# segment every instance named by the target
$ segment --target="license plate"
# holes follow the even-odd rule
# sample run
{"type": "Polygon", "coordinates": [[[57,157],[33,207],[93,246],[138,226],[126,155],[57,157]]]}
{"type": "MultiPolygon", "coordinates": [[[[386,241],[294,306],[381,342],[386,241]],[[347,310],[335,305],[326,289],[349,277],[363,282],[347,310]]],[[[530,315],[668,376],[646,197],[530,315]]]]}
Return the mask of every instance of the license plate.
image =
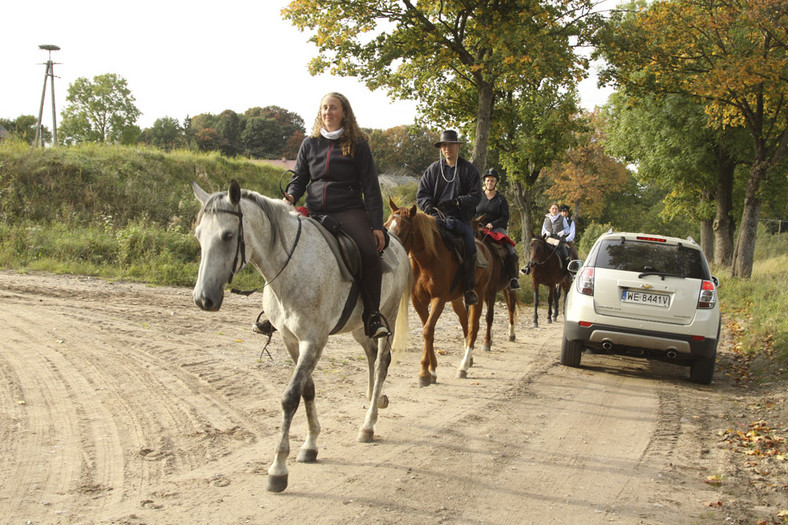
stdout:
{"type": "Polygon", "coordinates": [[[628,290],[623,290],[621,300],[628,303],[642,304],[668,308],[670,305],[670,296],[668,295],[638,291],[628,290]]]}

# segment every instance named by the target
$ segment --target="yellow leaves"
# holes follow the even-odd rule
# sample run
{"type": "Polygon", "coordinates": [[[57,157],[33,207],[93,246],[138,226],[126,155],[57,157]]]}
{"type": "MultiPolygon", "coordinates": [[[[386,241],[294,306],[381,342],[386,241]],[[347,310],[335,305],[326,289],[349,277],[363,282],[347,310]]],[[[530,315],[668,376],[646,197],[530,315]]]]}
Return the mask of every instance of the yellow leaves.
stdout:
{"type": "Polygon", "coordinates": [[[722,477],[719,475],[710,475],[712,476],[707,476],[705,480],[704,481],[705,483],[715,487],[718,487],[722,485],[722,477]]]}

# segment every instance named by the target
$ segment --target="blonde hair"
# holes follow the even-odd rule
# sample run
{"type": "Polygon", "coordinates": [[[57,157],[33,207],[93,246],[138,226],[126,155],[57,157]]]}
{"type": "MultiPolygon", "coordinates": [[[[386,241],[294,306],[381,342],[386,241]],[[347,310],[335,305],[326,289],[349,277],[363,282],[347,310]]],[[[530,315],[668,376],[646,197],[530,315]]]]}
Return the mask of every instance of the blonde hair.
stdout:
{"type": "Polygon", "coordinates": [[[343,155],[352,157],[354,153],[356,144],[363,140],[367,140],[367,136],[358,125],[352,108],[347,98],[343,95],[337,92],[329,92],[321,98],[321,108],[319,108],[315,119],[311,136],[316,137],[322,136],[320,132],[323,125],[321,112],[322,106],[322,100],[329,96],[336,98],[341,101],[343,112],[343,120],[341,124],[344,130],[340,138],[340,143],[343,155]]]}

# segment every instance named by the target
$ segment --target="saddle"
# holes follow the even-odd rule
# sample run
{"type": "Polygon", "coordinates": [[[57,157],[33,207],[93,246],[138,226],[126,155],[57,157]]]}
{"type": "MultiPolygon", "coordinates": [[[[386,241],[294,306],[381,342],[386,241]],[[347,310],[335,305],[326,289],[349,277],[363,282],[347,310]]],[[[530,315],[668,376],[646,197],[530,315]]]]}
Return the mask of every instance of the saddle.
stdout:
{"type": "MultiPolygon", "coordinates": [[[[464,262],[464,243],[463,238],[452,230],[447,229],[443,223],[439,220],[439,231],[442,239],[451,252],[453,253],[457,261],[461,266],[464,262]]],[[[477,250],[477,262],[476,266],[480,268],[486,268],[489,263],[481,251],[477,250]]]]}
{"type": "MultiPolygon", "coordinates": [[[[316,225],[328,244],[339,264],[342,275],[345,280],[351,282],[356,281],[356,276],[359,275],[362,267],[360,253],[356,242],[341,229],[341,224],[334,222],[336,227],[332,226],[329,228],[320,221],[311,216],[301,219],[310,221],[316,225]]],[[[381,260],[381,272],[384,273],[392,272],[396,267],[398,263],[394,255],[389,251],[384,250],[381,260]]]]}

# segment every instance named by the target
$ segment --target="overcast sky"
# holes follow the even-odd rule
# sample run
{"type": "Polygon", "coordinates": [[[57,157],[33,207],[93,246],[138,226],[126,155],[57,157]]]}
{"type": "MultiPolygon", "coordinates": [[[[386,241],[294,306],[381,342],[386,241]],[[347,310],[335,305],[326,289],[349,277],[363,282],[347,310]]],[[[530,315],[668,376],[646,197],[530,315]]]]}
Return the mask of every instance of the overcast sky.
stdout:
{"type": "MultiPolygon", "coordinates": [[[[23,114],[38,116],[48,53],[38,48],[42,44],[54,44],[62,49],[53,53],[57,117],[60,122],[68,86],[78,78],[113,73],[125,78],[142,114],[137,124],[142,128],[150,127],[156,119],[167,116],[180,120],[201,113],[217,114],[228,108],[241,114],[250,107],[276,105],[299,114],[310,128],[322,95],[330,91],[339,91],[348,97],[362,127],[385,129],[414,122],[415,102],[390,102],[384,91],[371,92],[358,80],[326,75],[311,77],[306,64],[316,52],[316,46],[308,43],[306,35],[281,18],[280,12],[289,0],[230,0],[209,2],[202,0],[138,0],[134,2],[112,2],[105,0],[5,0],[1,9],[3,24],[3,44],[0,53],[0,117],[14,119],[23,114]]],[[[606,102],[609,90],[598,91],[593,78],[581,84],[582,105],[589,109],[606,102]]],[[[51,92],[48,83],[42,123],[52,129],[51,92]]]]}

